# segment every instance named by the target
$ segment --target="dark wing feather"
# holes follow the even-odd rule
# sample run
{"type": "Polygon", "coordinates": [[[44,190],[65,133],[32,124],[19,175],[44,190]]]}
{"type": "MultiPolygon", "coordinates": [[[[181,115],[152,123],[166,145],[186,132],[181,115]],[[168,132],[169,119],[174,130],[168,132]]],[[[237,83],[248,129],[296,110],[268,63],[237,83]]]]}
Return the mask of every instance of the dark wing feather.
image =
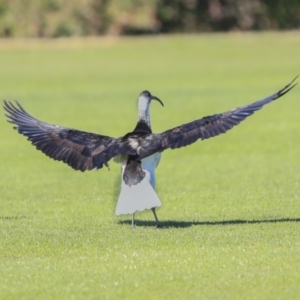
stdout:
{"type": "Polygon", "coordinates": [[[151,135],[141,143],[141,146],[138,152],[141,158],[148,156],[158,151],[162,151],[168,148],[174,149],[186,146],[195,142],[199,139],[207,139],[221,134],[226,132],[238,124],[256,111],[260,109],[265,105],[283,96],[295,86],[294,82],[298,76],[292,81],[292,82],[276,93],[263,99],[242,107],[239,107],[226,112],[209,116],[203,118],[174,128],[159,134],[155,134],[151,135]]]}
{"type": "Polygon", "coordinates": [[[72,167],[73,169],[82,171],[101,168],[114,156],[122,153],[126,153],[126,145],[119,139],[97,134],[85,132],[49,124],[38,120],[27,113],[17,101],[15,105],[10,102],[4,101],[4,108],[8,114],[6,116],[9,122],[16,125],[14,128],[20,133],[28,137],[28,140],[38,149],[54,160],[62,161],[72,167]]]}

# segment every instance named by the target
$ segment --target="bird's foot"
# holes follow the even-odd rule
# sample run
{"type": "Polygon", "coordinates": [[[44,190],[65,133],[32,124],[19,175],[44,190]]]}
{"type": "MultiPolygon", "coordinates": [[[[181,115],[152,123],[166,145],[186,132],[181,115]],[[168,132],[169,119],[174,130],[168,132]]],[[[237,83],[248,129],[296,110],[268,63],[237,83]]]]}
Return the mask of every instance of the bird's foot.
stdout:
{"type": "Polygon", "coordinates": [[[136,225],[134,224],[132,225],[131,226],[131,227],[133,230],[136,229],[136,225]]]}
{"type": "Polygon", "coordinates": [[[159,229],[163,228],[162,224],[159,222],[156,223],[156,228],[161,228],[159,229]]]}

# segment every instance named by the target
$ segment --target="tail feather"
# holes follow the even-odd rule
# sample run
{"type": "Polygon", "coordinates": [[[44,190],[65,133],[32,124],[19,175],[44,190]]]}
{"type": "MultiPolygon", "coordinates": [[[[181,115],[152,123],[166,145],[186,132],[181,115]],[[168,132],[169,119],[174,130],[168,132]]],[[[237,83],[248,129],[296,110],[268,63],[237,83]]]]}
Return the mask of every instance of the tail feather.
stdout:
{"type": "Polygon", "coordinates": [[[142,169],[141,162],[132,160],[128,160],[128,161],[123,174],[123,180],[125,183],[125,184],[129,186],[136,185],[142,181],[145,177],[145,171],[142,169]]]}
{"type": "Polygon", "coordinates": [[[143,180],[138,184],[131,186],[126,185],[124,181],[122,181],[121,190],[118,200],[115,213],[116,215],[127,214],[132,214],[138,211],[143,211],[143,210],[161,206],[161,202],[153,188],[150,183],[150,175],[146,170],[143,180]]]}

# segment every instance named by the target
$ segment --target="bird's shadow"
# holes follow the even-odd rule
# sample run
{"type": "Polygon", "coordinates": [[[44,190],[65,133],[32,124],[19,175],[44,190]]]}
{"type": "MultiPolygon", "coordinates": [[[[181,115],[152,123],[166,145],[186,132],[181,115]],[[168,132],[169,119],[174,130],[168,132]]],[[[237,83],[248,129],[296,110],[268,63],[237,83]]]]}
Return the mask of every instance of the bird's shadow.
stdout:
{"type": "MultiPolygon", "coordinates": [[[[185,228],[193,226],[212,226],[219,225],[217,226],[230,225],[255,224],[266,223],[275,223],[296,222],[300,222],[300,218],[281,218],[277,219],[255,220],[243,220],[239,219],[235,220],[210,221],[181,221],[169,220],[163,221],[161,222],[164,229],[165,228],[185,228]]],[[[141,220],[136,219],[138,220],[135,220],[135,225],[138,226],[151,227],[155,227],[156,225],[157,224],[153,221],[141,220]]],[[[119,223],[117,224],[126,224],[131,225],[131,220],[122,220],[117,222],[119,223]]]]}
{"type": "Polygon", "coordinates": [[[28,219],[28,217],[23,215],[8,215],[4,216],[6,215],[1,215],[0,218],[0,220],[7,220],[5,221],[15,220],[28,219]]]}

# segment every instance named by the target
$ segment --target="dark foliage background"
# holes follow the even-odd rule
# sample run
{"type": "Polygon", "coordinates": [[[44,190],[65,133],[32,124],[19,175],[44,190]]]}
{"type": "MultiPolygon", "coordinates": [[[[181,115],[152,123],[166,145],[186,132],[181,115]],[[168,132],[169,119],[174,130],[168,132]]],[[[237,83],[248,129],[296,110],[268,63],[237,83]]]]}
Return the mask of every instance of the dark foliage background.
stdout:
{"type": "Polygon", "coordinates": [[[275,30],[294,29],[300,27],[300,0],[163,0],[40,0],[0,0],[0,37],[46,37],[79,36],[113,34],[117,35],[136,34],[151,34],[160,33],[230,31],[237,30],[275,30]]]}

